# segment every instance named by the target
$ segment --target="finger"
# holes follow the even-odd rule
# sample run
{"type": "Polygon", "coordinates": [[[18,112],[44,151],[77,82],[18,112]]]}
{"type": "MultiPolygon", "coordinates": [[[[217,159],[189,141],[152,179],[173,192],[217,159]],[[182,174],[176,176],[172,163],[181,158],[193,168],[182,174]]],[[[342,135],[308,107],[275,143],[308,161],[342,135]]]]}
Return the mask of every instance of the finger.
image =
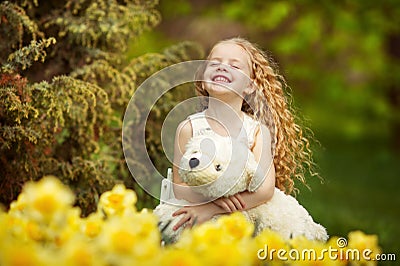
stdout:
{"type": "Polygon", "coordinates": [[[240,200],[241,199],[239,199],[235,196],[231,196],[230,199],[235,206],[236,210],[243,210],[244,207],[243,206],[240,200]]]}
{"type": "Polygon", "coordinates": [[[226,204],[227,204],[230,211],[231,212],[233,212],[237,210],[237,209],[233,201],[231,200],[233,199],[228,198],[226,199],[225,200],[226,204]]]}
{"type": "Polygon", "coordinates": [[[234,205],[236,211],[237,210],[242,210],[242,207],[239,201],[236,197],[232,196],[229,198],[233,205],[234,205]]]}
{"type": "Polygon", "coordinates": [[[186,208],[182,208],[178,210],[173,213],[172,216],[174,217],[184,213],[187,213],[187,209],[186,208]]]}
{"type": "Polygon", "coordinates": [[[239,194],[235,194],[234,196],[237,200],[241,206],[242,209],[245,209],[246,207],[245,201],[244,200],[241,194],[237,193],[239,194]]]}
{"type": "Polygon", "coordinates": [[[225,199],[220,199],[219,202],[219,206],[225,211],[231,213],[229,212],[233,212],[232,211],[228,203],[225,199]]]}
{"type": "Polygon", "coordinates": [[[177,224],[173,227],[174,232],[175,231],[184,224],[190,219],[190,217],[184,216],[183,218],[179,220],[177,224]]]}
{"type": "Polygon", "coordinates": [[[223,203],[222,199],[217,199],[213,201],[213,203],[222,208],[225,208],[223,207],[224,205],[224,201],[223,203]]]}
{"type": "Polygon", "coordinates": [[[226,200],[226,198],[220,198],[216,200],[215,199],[214,203],[221,208],[226,212],[231,213],[229,212],[233,212],[232,211],[228,204],[226,200]]]}

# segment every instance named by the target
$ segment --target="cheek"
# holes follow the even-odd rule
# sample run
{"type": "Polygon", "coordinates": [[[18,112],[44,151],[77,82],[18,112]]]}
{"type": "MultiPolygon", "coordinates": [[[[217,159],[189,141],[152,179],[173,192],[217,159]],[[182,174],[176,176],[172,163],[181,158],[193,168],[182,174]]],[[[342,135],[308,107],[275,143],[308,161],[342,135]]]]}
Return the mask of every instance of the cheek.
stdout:
{"type": "Polygon", "coordinates": [[[203,184],[208,184],[215,181],[218,177],[214,168],[208,167],[206,170],[205,168],[202,174],[203,178],[202,177],[203,184]]]}
{"type": "Polygon", "coordinates": [[[198,76],[204,80],[211,80],[212,69],[208,68],[206,68],[203,74],[203,75],[198,76]]]}

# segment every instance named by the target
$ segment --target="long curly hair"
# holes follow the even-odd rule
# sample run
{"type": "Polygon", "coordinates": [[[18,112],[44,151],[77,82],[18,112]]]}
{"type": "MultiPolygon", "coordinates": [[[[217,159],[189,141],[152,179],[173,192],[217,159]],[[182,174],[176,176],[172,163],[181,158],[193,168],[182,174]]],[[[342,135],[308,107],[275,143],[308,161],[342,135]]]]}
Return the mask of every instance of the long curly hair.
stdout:
{"type": "MultiPolygon", "coordinates": [[[[313,134],[309,128],[300,126],[292,106],[291,107],[292,97],[288,90],[290,89],[287,84],[283,76],[279,75],[277,69],[276,65],[270,57],[261,49],[256,45],[245,39],[236,37],[218,42],[215,46],[222,43],[232,43],[240,46],[246,51],[250,58],[251,62],[251,78],[256,88],[252,93],[245,96],[242,107],[242,110],[256,120],[266,125],[270,131],[272,139],[271,145],[274,158],[274,163],[276,174],[276,187],[288,194],[295,193],[299,190],[295,186],[294,180],[298,180],[307,186],[305,176],[307,172],[313,176],[317,176],[321,178],[315,169],[316,165],[313,160],[313,154],[309,144],[313,134]]],[[[204,66],[197,71],[195,85],[197,94],[209,97],[208,93],[202,86],[202,75],[206,66],[204,66]]],[[[208,106],[207,100],[201,103],[201,108],[204,109],[208,106]]]]}

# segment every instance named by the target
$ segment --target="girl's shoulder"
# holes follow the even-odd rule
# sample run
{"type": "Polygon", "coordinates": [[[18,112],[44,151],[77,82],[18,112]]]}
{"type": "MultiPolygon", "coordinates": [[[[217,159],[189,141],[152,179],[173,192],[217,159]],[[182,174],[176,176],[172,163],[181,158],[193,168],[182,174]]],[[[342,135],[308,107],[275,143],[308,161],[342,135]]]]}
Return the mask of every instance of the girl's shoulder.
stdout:
{"type": "Polygon", "coordinates": [[[192,134],[192,126],[189,119],[188,118],[182,121],[181,121],[177,127],[176,133],[178,137],[179,136],[183,135],[186,136],[191,136],[192,134]]]}

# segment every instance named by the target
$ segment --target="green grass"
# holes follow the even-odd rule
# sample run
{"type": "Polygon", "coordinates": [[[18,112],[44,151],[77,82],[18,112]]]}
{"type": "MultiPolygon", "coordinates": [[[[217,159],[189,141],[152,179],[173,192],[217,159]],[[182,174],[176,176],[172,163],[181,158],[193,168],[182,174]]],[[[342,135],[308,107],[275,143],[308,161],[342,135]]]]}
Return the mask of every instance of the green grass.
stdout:
{"type": "Polygon", "coordinates": [[[400,243],[397,239],[400,235],[400,229],[398,225],[400,218],[400,199],[399,195],[400,177],[400,154],[390,150],[388,143],[376,140],[349,141],[330,140],[322,141],[324,148],[317,151],[316,156],[320,171],[326,181],[322,185],[319,180],[309,180],[313,191],[303,188],[297,198],[310,212],[314,219],[326,227],[330,235],[347,236],[348,231],[361,230],[368,234],[376,234],[379,238],[379,243],[385,253],[396,253],[396,258],[399,258],[400,243]]]}

